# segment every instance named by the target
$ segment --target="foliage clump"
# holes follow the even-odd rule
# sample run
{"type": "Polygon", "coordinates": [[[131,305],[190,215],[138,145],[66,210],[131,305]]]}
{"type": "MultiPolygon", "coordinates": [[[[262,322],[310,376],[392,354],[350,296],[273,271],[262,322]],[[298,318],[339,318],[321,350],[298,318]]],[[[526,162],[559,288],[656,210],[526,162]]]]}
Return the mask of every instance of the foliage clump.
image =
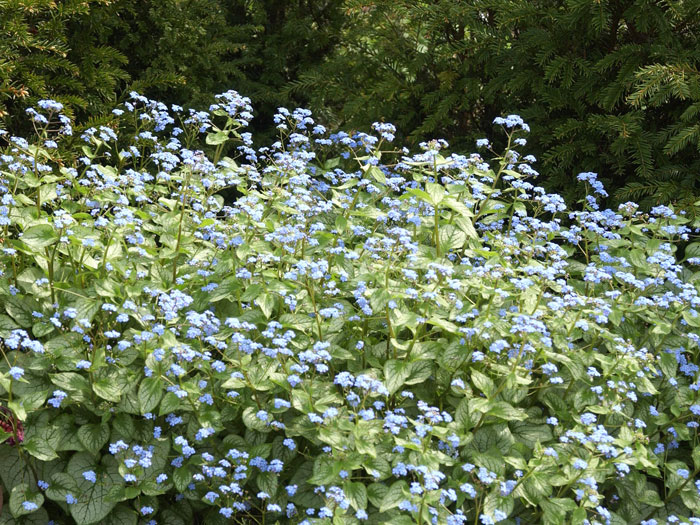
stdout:
{"type": "Polygon", "coordinates": [[[699,1],[602,0],[484,1],[475,2],[392,0],[349,0],[342,39],[324,63],[303,73],[289,88],[306,94],[314,108],[323,108],[344,124],[360,127],[385,117],[417,142],[438,135],[463,147],[488,130],[492,119],[504,113],[518,113],[538,131],[529,145],[546,170],[545,187],[573,196],[571,181],[579,171],[593,170],[608,182],[617,203],[633,199],[646,207],[673,202],[690,210],[700,192],[697,181],[700,129],[697,123],[700,100],[699,1]]]}
{"type": "Polygon", "coordinates": [[[698,327],[697,244],[690,243],[690,219],[663,204],[644,214],[631,201],[614,210],[598,207],[605,190],[593,172],[578,175],[589,194],[573,207],[534,184],[534,157],[519,155],[528,127],[516,114],[494,120],[507,136],[504,154],[487,153],[490,141],[478,140],[484,155],[448,154],[445,140],[426,141],[416,155],[392,146],[396,129],[377,122],[370,133],[330,134],[305,110],[280,109],[274,119],[281,139],[256,151],[245,129],[251,118],[250,100],[228,91],[206,112],[157,103],[135,93],[113,113],[119,126],[90,128],[76,137],[60,103],[43,99],[29,114],[38,134],[30,139],[4,134],[0,168],[0,336],[3,358],[0,368],[5,443],[0,446],[0,475],[10,503],[6,523],[169,523],[450,523],[697,523],[700,510],[698,327]],[[240,197],[227,205],[219,193],[235,187],[240,197]],[[237,144],[238,158],[222,156],[227,143],[237,144]]]}

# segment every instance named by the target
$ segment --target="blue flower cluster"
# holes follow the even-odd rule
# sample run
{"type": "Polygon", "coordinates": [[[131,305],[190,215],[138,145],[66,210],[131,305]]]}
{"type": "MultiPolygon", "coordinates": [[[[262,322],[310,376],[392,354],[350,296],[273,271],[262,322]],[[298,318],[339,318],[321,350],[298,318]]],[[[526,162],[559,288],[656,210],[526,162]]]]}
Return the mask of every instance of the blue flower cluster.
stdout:
{"type": "MultiPolygon", "coordinates": [[[[4,485],[23,499],[14,512],[41,514],[44,499],[88,524],[127,511],[152,524],[172,522],[172,513],[240,523],[426,523],[447,525],[510,523],[697,523],[700,512],[700,401],[699,332],[696,224],[682,212],[661,204],[645,212],[632,202],[604,210],[607,193],[594,172],[577,175],[591,192],[576,206],[534,184],[536,158],[519,154],[529,128],[517,114],[494,120],[508,136],[508,151],[498,157],[486,137],[476,143],[496,156],[450,154],[445,140],[425,141],[416,155],[393,146],[395,127],[377,122],[370,133],[329,133],[308,110],[279,108],[274,118],[280,140],[256,150],[246,128],[253,117],[249,99],[229,90],[205,112],[169,106],[134,93],[113,114],[114,122],[89,128],[67,143],[72,130],[59,102],[42,101],[28,113],[40,133],[36,143],[10,136],[0,158],[0,227],[7,242],[0,254],[0,333],[5,358],[0,380],[9,412],[23,421],[28,435],[21,452],[46,465],[36,486],[3,474],[4,485]],[[222,194],[233,187],[239,196],[227,203],[222,194]]],[[[6,445],[0,462],[16,452],[6,445]]]]}

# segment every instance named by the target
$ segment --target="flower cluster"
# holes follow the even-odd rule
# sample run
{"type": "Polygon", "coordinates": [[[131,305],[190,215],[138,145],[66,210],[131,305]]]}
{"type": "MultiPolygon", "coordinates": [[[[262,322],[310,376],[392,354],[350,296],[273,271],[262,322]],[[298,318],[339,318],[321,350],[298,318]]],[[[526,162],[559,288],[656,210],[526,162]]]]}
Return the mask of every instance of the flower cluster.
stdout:
{"type": "Polygon", "coordinates": [[[8,446],[0,447],[1,475],[15,519],[25,514],[87,525],[107,520],[153,523],[205,522],[326,524],[331,523],[587,523],[699,523],[700,505],[700,369],[697,364],[700,329],[696,226],[683,212],[663,205],[644,212],[634,202],[603,210],[607,193],[594,172],[577,176],[592,192],[573,204],[535,184],[534,157],[520,155],[529,128],[517,114],[495,119],[509,139],[504,155],[450,154],[444,140],[426,141],[417,154],[392,147],[396,128],[377,122],[370,133],[329,133],[308,110],[280,108],[274,118],[281,138],[256,150],[246,129],[253,115],[249,100],[232,91],[219,95],[208,111],[188,111],[132,93],[109,121],[75,135],[58,102],[42,101],[28,113],[39,133],[34,139],[8,137],[0,155],[0,313],[2,428],[8,446]]]}

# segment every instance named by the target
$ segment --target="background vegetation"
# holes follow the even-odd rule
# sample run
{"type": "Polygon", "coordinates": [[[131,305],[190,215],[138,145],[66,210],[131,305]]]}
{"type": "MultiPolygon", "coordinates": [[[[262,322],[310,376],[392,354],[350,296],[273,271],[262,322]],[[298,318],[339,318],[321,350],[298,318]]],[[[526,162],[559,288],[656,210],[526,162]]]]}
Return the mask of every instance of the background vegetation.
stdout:
{"type": "Polygon", "coordinates": [[[461,148],[490,133],[493,117],[514,112],[523,116],[536,133],[530,146],[547,176],[543,184],[552,190],[573,192],[572,176],[585,169],[599,172],[616,201],[641,200],[644,205],[673,201],[689,209],[700,192],[697,186],[700,97],[698,0],[552,0],[524,1],[486,0],[473,2],[397,0],[305,0],[290,2],[267,0],[154,0],[0,0],[0,109],[10,129],[18,125],[24,107],[41,97],[51,96],[63,102],[84,121],[101,118],[133,88],[164,101],[207,107],[213,94],[233,87],[250,97],[259,114],[252,127],[262,143],[276,133],[269,119],[278,105],[311,107],[330,127],[363,129],[376,120],[394,121],[412,143],[441,136],[461,148]]]}

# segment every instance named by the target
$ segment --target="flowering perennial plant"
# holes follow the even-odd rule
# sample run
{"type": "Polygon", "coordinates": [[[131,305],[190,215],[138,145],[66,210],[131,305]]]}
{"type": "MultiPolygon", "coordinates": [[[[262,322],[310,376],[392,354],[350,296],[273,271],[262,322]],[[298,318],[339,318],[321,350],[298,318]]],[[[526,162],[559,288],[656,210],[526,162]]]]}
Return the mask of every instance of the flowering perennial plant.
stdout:
{"type": "Polygon", "coordinates": [[[534,157],[519,155],[528,126],[515,114],[496,121],[509,138],[505,154],[448,155],[445,141],[428,141],[416,155],[393,147],[394,126],[379,122],[370,133],[328,134],[306,110],[278,110],[279,141],[256,151],[245,128],[253,114],[248,99],[228,91],[206,112],[184,111],[136,95],[114,112],[121,125],[74,132],[59,103],[43,101],[29,114],[38,132],[34,139],[4,136],[0,159],[0,325],[3,416],[0,472],[13,519],[3,514],[3,523],[154,524],[228,523],[379,524],[549,523],[553,524],[700,523],[700,417],[698,244],[690,242],[696,225],[666,205],[642,213],[634,203],[601,210],[605,190],[592,172],[577,177],[590,189],[588,197],[573,207],[535,185],[534,157]],[[238,196],[227,204],[220,193],[233,187],[238,196]]]}

